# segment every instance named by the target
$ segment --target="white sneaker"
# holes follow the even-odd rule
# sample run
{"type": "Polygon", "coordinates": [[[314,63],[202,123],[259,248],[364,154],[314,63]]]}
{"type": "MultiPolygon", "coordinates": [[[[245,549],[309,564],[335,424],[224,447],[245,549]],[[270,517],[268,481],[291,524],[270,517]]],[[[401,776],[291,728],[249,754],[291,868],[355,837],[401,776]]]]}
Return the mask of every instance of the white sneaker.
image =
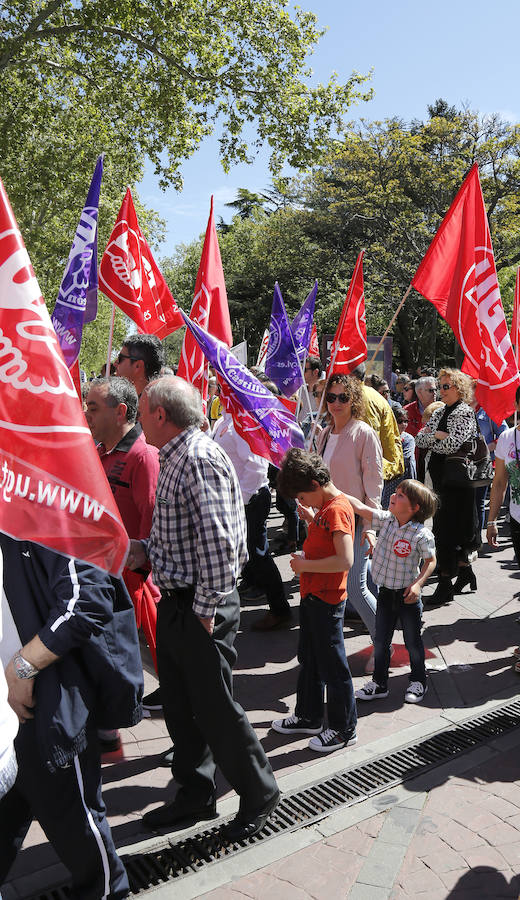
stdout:
{"type": "Polygon", "coordinates": [[[410,683],[404,697],[405,702],[412,703],[418,703],[422,701],[427,691],[427,685],[425,686],[420,682],[415,681],[410,683]]]}
{"type": "Polygon", "coordinates": [[[389,693],[388,689],[382,687],[372,680],[366,683],[363,687],[355,691],[355,698],[359,700],[370,700],[381,699],[387,697],[389,693]]]}

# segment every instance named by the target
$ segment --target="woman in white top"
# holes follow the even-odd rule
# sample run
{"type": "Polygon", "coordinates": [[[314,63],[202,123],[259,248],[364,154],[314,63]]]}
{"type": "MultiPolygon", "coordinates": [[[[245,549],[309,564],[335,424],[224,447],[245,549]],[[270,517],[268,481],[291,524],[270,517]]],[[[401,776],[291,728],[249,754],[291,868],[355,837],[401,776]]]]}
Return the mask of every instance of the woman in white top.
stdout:
{"type": "MultiPolygon", "coordinates": [[[[318,451],[329,468],[332,480],[338,489],[355,497],[368,506],[379,509],[383,480],[383,468],[381,444],[375,432],[360,418],[363,414],[363,398],[362,387],[357,378],[335,373],[328,380],[325,392],[327,410],[333,422],[318,437],[318,451]]],[[[357,520],[354,542],[354,562],[348,576],[347,589],[348,600],[361,617],[373,639],[375,635],[375,621],[376,599],[367,586],[368,554],[370,550],[369,541],[363,537],[365,530],[362,520],[357,520]]]]}

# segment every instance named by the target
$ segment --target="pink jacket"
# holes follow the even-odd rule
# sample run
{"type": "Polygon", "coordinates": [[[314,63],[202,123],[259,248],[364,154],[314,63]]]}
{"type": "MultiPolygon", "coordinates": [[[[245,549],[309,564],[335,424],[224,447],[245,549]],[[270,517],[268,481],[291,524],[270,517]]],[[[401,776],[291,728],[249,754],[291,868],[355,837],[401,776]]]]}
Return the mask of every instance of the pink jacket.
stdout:
{"type": "MultiPolygon", "coordinates": [[[[332,481],[339,490],[351,495],[369,506],[376,508],[380,507],[380,501],[383,484],[383,459],[380,441],[372,428],[361,420],[351,419],[339,433],[337,445],[329,465],[332,481]]],[[[330,426],[323,430],[318,437],[318,451],[322,456],[330,433],[330,426]]]]}

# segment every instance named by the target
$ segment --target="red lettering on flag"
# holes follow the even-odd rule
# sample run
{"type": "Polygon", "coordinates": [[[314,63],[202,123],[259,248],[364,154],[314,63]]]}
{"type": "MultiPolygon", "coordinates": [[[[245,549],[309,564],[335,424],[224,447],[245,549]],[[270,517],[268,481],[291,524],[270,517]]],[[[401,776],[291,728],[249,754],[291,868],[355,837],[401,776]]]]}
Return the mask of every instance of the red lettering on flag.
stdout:
{"type": "Polygon", "coordinates": [[[6,193],[0,180],[0,383],[0,530],[16,539],[34,541],[54,550],[89,562],[115,574],[120,574],[128,547],[128,538],[85,420],[74,383],[63,356],[6,193]]]}

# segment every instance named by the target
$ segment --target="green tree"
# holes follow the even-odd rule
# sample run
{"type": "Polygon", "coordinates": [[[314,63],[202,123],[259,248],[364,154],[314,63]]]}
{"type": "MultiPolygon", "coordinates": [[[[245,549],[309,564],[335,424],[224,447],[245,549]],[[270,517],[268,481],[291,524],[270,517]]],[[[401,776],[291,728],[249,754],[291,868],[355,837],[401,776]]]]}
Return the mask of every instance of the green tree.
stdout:
{"type": "MultiPolygon", "coordinates": [[[[344,114],[353,101],[370,94],[360,91],[365,78],[355,73],[342,85],[332,76],[327,84],[313,84],[307,61],[322,33],[313,14],[297,9],[290,12],[286,0],[141,0],[139,4],[126,0],[5,0],[0,9],[0,171],[48,304],[53,305],[86,189],[98,152],[107,151],[100,215],[100,247],[105,243],[127,183],[134,186],[142,177],[145,158],[151,159],[162,186],[182,186],[181,165],[214,130],[219,136],[221,162],[226,170],[235,162],[251,161],[260,147],[269,147],[271,171],[277,172],[285,161],[296,167],[305,167],[318,158],[331,133],[341,131],[344,114]]],[[[141,206],[138,211],[141,226],[152,245],[161,238],[161,221],[141,206]]]]}
{"type": "MultiPolygon", "coordinates": [[[[463,179],[475,160],[479,164],[506,313],[510,310],[515,265],[520,259],[520,127],[502,121],[499,116],[480,116],[468,110],[457,111],[442,100],[435,101],[426,120],[407,123],[397,118],[351,126],[341,140],[332,141],[326,154],[307,176],[293,180],[288,187],[291,203],[267,215],[256,212],[253,218],[234,217],[220,241],[232,317],[245,324],[253,344],[259,341],[269,315],[274,281],[279,280],[291,314],[295,312],[316,276],[318,283],[317,319],[319,332],[334,332],[358,252],[366,248],[364,268],[368,332],[380,335],[385,329],[463,179]]],[[[403,367],[448,361],[456,355],[452,330],[442,321],[431,304],[412,291],[393,330],[396,355],[403,367]]],[[[180,257],[172,281],[180,271],[188,271],[180,257]]]]}

